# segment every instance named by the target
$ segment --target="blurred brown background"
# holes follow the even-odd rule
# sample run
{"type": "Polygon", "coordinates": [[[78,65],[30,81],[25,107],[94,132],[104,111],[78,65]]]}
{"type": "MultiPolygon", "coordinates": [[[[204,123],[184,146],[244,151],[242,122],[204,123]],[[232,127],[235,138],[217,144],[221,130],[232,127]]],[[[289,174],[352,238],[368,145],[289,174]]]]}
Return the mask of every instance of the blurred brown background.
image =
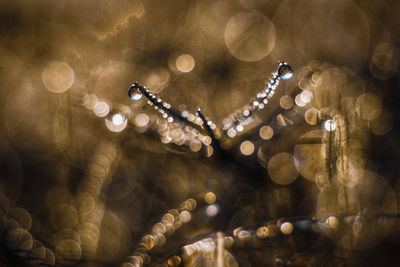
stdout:
{"type": "MultiPolygon", "coordinates": [[[[191,221],[167,238],[166,244],[149,253],[153,264],[163,261],[177,249],[196,240],[197,235],[231,230],[240,226],[261,224],[267,220],[338,212],[340,193],[326,193],[311,169],[318,164],[308,159],[321,157],[315,150],[297,146],[308,143],[299,137],[322,126],[312,122],[313,110],[304,119],[306,109],[296,102],[298,109],[286,109],[282,96],[294,96],[310,86],[310,72],[322,76],[313,90],[313,100],[306,106],[319,111],[325,108],[340,110],[348,129],[351,164],[357,164],[354,186],[340,180],[341,184],[356,195],[348,211],[357,214],[371,210],[396,214],[400,192],[399,171],[399,83],[400,1],[391,0],[372,1],[352,0],[238,0],[228,1],[108,0],[12,1],[2,0],[0,4],[0,187],[1,245],[0,264],[7,266],[25,266],[45,264],[88,266],[119,266],[168,210],[179,207],[181,202],[191,198],[199,200],[208,192],[216,193],[219,214],[213,218],[202,206],[191,214],[191,221]],[[186,148],[160,142],[157,131],[151,128],[160,117],[142,102],[130,102],[127,91],[133,80],[145,84],[173,106],[194,113],[198,106],[220,127],[224,118],[247,103],[263,86],[279,60],[288,61],[295,70],[294,78],[281,84],[260,118],[260,126],[273,120],[279,129],[271,140],[260,139],[255,129],[231,141],[228,152],[236,158],[233,162],[210,158],[186,148]],[[296,166],[294,182],[286,185],[265,169],[272,156],[282,152],[307,159],[296,166]],[[249,139],[255,144],[255,152],[246,158],[239,148],[240,142],[249,139]],[[294,123],[286,127],[276,123],[278,112],[284,115],[294,123]],[[125,123],[110,122],[110,114],[123,113],[125,123]]],[[[315,233],[269,243],[256,250],[244,247],[232,249],[224,266],[271,266],[282,264],[275,259],[290,259],[294,266],[389,266],[399,264],[399,220],[391,219],[390,223],[366,224],[362,230],[373,234],[350,245],[347,241],[321,237],[315,233]],[[377,226],[385,230],[375,233],[377,226]]],[[[196,266],[213,266],[205,260],[192,264],[196,266]]]]}

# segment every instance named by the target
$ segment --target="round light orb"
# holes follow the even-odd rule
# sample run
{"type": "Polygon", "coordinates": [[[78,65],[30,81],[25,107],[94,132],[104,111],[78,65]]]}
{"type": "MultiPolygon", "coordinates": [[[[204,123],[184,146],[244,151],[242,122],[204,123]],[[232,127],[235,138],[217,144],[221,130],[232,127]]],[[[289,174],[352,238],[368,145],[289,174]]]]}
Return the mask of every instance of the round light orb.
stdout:
{"type": "Polygon", "coordinates": [[[278,70],[278,73],[279,77],[283,80],[288,80],[292,77],[294,73],[293,69],[289,64],[280,62],[282,63],[279,64],[280,66],[278,70]]]}
{"type": "Polygon", "coordinates": [[[33,239],[30,233],[24,229],[22,228],[14,228],[8,232],[5,239],[7,247],[11,249],[12,250],[26,250],[28,251],[32,249],[33,243],[33,239]]]}
{"type": "Polygon", "coordinates": [[[293,98],[289,95],[285,95],[280,98],[280,106],[284,109],[288,109],[292,108],[294,103],[293,98]]]}
{"type": "Polygon", "coordinates": [[[267,125],[266,125],[262,127],[261,127],[259,131],[259,134],[262,139],[267,140],[271,139],[272,138],[274,133],[273,128],[267,125]]]}
{"type": "Polygon", "coordinates": [[[16,220],[20,227],[28,231],[31,228],[32,224],[32,219],[30,214],[29,213],[29,212],[22,208],[18,207],[13,207],[15,208],[10,209],[8,213],[8,216],[16,220]]]}
{"type": "Polygon", "coordinates": [[[269,230],[267,226],[263,226],[259,228],[258,228],[256,233],[258,238],[265,238],[269,236],[269,230]]]}
{"type": "Polygon", "coordinates": [[[210,145],[212,142],[212,140],[210,136],[205,136],[202,141],[203,141],[203,144],[206,145],[210,145]]]}
{"type": "Polygon", "coordinates": [[[101,100],[100,102],[99,100],[93,109],[93,113],[94,112],[96,116],[100,117],[104,117],[108,115],[110,110],[110,107],[106,101],[101,100]]]}
{"type": "Polygon", "coordinates": [[[113,124],[117,126],[121,125],[124,121],[124,116],[120,114],[116,113],[118,114],[115,114],[112,116],[112,120],[113,124]]]}
{"type": "Polygon", "coordinates": [[[207,216],[212,217],[214,216],[218,213],[219,209],[217,205],[215,204],[211,205],[210,205],[206,208],[206,212],[207,216]]]}
{"type": "Polygon", "coordinates": [[[295,98],[295,102],[297,106],[302,107],[306,106],[307,103],[302,100],[301,95],[302,94],[298,94],[295,98]]]}
{"type": "Polygon", "coordinates": [[[213,153],[213,147],[210,145],[206,145],[205,151],[206,153],[206,157],[211,157],[213,153]]]}
{"type": "Polygon", "coordinates": [[[191,214],[187,211],[182,211],[179,216],[180,220],[184,223],[186,223],[190,221],[191,219],[191,214]]]}
{"type": "Polygon", "coordinates": [[[392,130],[394,122],[393,116],[387,111],[383,110],[374,110],[370,115],[370,119],[368,120],[368,124],[372,132],[376,135],[380,135],[380,136],[384,135],[388,133],[392,130]]]}
{"type": "Polygon", "coordinates": [[[245,128],[241,125],[237,125],[236,128],[236,129],[238,132],[242,132],[244,129],[245,128]]]}
{"type": "Polygon", "coordinates": [[[324,129],[327,131],[335,131],[337,126],[335,121],[331,120],[326,120],[328,121],[325,121],[324,125],[324,129]]]}
{"type": "Polygon", "coordinates": [[[130,99],[134,101],[138,101],[142,99],[143,95],[140,90],[141,86],[139,84],[135,83],[129,88],[128,94],[130,99]]]}
{"type": "Polygon", "coordinates": [[[99,101],[96,95],[92,94],[88,94],[83,98],[82,103],[84,106],[86,108],[90,110],[94,108],[98,102],[99,101]]]}
{"type": "Polygon", "coordinates": [[[283,152],[276,154],[269,160],[267,168],[270,178],[276,183],[282,185],[287,185],[295,181],[298,175],[298,171],[295,165],[293,156],[288,153],[283,152]]]}
{"type": "Polygon", "coordinates": [[[192,71],[195,65],[195,61],[193,57],[191,55],[187,54],[183,54],[178,57],[176,61],[176,66],[179,71],[186,73],[192,71]]]}
{"type": "Polygon", "coordinates": [[[374,118],[370,115],[378,115],[380,114],[373,111],[380,110],[382,107],[382,100],[378,96],[371,93],[366,93],[359,96],[356,101],[355,110],[360,117],[364,119],[369,120],[373,119],[374,118]]]}
{"type": "Polygon", "coordinates": [[[194,152],[197,152],[201,150],[202,144],[201,142],[196,139],[195,139],[191,141],[189,145],[190,149],[194,152]]]}
{"type": "Polygon", "coordinates": [[[107,117],[105,120],[105,123],[108,129],[113,132],[120,132],[124,130],[126,128],[128,121],[125,117],[119,114],[116,114],[111,117],[112,118],[107,117]]]}
{"type": "Polygon", "coordinates": [[[312,100],[313,96],[313,93],[312,92],[308,90],[304,90],[300,95],[302,101],[306,103],[308,103],[312,100]]]}
{"type": "Polygon", "coordinates": [[[148,125],[149,121],[149,117],[145,113],[141,113],[139,114],[135,117],[134,122],[135,126],[140,127],[144,127],[148,125]]]}
{"type": "Polygon", "coordinates": [[[62,93],[66,91],[71,87],[74,82],[74,71],[67,63],[59,61],[53,61],[48,64],[44,69],[42,73],[42,80],[45,87],[50,91],[56,93],[62,93]]]}
{"type": "Polygon", "coordinates": [[[180,266],[181,262],[181,260],[179,256],[175,255],[175,256],[170,257],[167,262],[168,266],[172,266],[175,267],[180,266]]]}
{"type": "Polygon", "coordinates": [[[293,229],[293,225],[289,222],[286,222],[282,224],[280,228],[281,232],[286,235],[288,235],[292,233],[293,229]]]}
{"type": "Polygon", "coordinates": [[[227,131],[227,135],[232,138],[236,136],[236,131],[232,128],[231,128],[227,131]]]}
{"type": "Polygon", "coordinates": [[[240,146],[240,150],[242,154],[248,156],[252,154],[253,154],[255,148],[253,143],[251,141],[245,140],[247,141],[242,142],[240,146]]]}
{"type": "Polygon", "coordinates": [[[258,61],[266,57],[273,49],[275,45],[276,33],[274,23],[267,17],[263,14],[255,11],[248,11],[244,12],[240,12],[230,18],[227,24],[226,24],[224,36],[226,47],[232,55],[240,60],[248,62],[253,62],[258,61]]]}

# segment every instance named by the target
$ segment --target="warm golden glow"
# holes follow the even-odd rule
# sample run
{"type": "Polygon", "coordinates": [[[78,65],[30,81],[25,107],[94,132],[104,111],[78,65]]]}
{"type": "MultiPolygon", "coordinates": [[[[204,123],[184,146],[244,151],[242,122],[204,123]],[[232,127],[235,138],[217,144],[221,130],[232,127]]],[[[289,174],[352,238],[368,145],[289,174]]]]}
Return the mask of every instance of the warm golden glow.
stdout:
{"type": "Polygon", "coordinates": [[[96,116],[100,117],[104,117],[107,116],[110,110],[110,108],[106,101],[99,101],[93,108],[93,112],[94,112],[96,116]]]}
{"type": "Polygon", "coordinates": [[[214,204],[212,205],[207,206],[206,211],[207,216],[212,217],[216,215],[217,215],[217,214],[219,211],[219,209],[217,205],[214,204]]]}
{"type": "Polygon", "coordinates": [[[73,69],[66,63],[58,61],[53,61],[48,64],[44,69],[42,75],[42,79],[43,83],[48,90],[55,93],[62,93],[70,89],[74,82],[75,77],[73,69]]]}
{"type": "Polygon", "coordinates": [[[297,178],[298,174],[297,168],[295,166],[293,157],[291,154],[282,152],[275,155],[271,158],[268,164],[268,173],[271,179],[277,184],[286,185],[291,183],[297,178]]]}
{"type": "Polygon", "coordinates": [[[286,235],[288,235],[292,233],[293,229],[293,225],[289,222],[284,222],[286,223],[283,223],[280,227],[281,232],[286,235]]]}
{"type": "Polygon", "coordinates": [[[138,127],[143,127],[147,126],[148,122],[149,124],[149,119],[148,115],[147,115],[143,113],[141,113],[136,116],[134,120],[134,124],[138,127]]]}
{"type": "Polygon", "coordinates": [[[400,243],[399,109],[400,53],[400,1],[320,0],[200,0],[194,1],[122,0],[70,1],[1,1],[0,10],[0,266],[122,266],[126,267],[159,266],[337,266],[396,265],[400,243]]]}
{"type": "Polygon", "coordinates": [[[257,237],[258,237],[262,239],[263,238],[267,238],[269,235],[269,230],[267,226],[263,226],[257,229],[257,237]]]}
{"type": "Polygon", "coordinates": [[[247,140],[247,141],[242,142],[240,146],[240,150],[242,154],[248,156],[252,154],[253,154],[253,153],[255,149],[254,144],[250,141],[247,140]]]}
{"type": "Polygon", "coordinates": [[[265,140],[268,140],[272,138],[274,133],[273,128],[267,125],[260,127],[259,133],[260,137],[265,140]]]}
{"type": "Polygon", "coordinates": [[[275,46],[275,26],[266,16],[258,12],[240,12],[231,18],[226,25],[224,36],[226,46],[231,54],[240,60],[249,62],[258,61],[267,56],[275,46]]]}
{"type": "Polygon", "coordinates": [[[205,194],[204,199],[206,202],[206,203],[210,204],[214,204],[216,200],[216,196],[213,192],[209,192],[205,194]]]}
{"type": "Polygon", "coordinates": [[[192,71],[195,65],[195,61],[193,57],[192,56],[188,54],[184,54],[179,56],[176,61],[176,66],[179,71],[184,72],[188,72],[192,71]]]}
{"type": "Polygon", "coordinates": [[[280,97],[280,106],[284,109],[289,109],[293,107],[294,102],[292,97],[288,95],[287,95],[280,97]]]}

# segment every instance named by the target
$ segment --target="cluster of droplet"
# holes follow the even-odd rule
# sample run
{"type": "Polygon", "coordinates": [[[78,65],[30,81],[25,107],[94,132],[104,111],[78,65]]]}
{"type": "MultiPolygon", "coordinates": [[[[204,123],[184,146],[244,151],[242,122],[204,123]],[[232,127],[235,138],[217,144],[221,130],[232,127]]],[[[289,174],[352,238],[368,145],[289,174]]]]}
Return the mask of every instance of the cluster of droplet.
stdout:
{"type": "Polygon", "coordinates": [[[215,129],[216,125],[211,121],[204,121],[198,115],[191,113],[185,109],[181,111],[180,115],[174,114],[171,110],[171,105],[155,95],[146,86],[142,86],[135,82],[129,89],[128,93],[131,100],[138,101],[142,99],[143,95],[148,99],[147,103],[160,113],[164,120],[158,122],[157,129],[158,132],[161,137],[161,141],[166,144],[171,143],[178,145],[187,145],[193,152],[199,152],[204,144],[208,156],[212,154],[211,137],[207,135],[203,135],[199,130],[191,126],[191,124],[201,127],[206,123],[211,129],[215,129]],[[186,119],[188,123],[184,123],[186,119]]]}
{"type": "Polygon", "coordinates": [[[124,267],[139,267],[145,264],[150,264],[151,260],[150,254],[151,250],[157,247],[162,247],[166,242],[166,237],[171,235],[184,224],[189,222],[191,219],[191,212],[197,207],[197,202],[193,199],[188,199],[185,201],[183,201],[178,209],[172,209],[163,215],[161,221],[160,221],[153,225],[151,233],[143,236],[140,243],[136,247],[135,251],[132,255],[127,257],[125,261],[122,265],[124,267]]]}
{"type": "Polygon", "coordinates": [[[285,62],[279,62],[279,67],[277,71],[273,73],[271,78],[265,86],[264,90],[256,95],[256,99],[241,109],[239,109],[223,120],[223,129],[229,137],[234,137],[238,132],[242,132],[247,125],[251,124],[254,120],[254,115],[258,110],[262,110],[275,93],[275,91],[278,86],[281,79],[286,80],[290,79],[293,75],[293,70],[291,66],[285,62]]]}
{"type": "Polygon", "coordinates": [[[144,94],[148,99],[147,103],[151,106],[153,106],[156,111],[157,109],[164,119],[165,119],[169,122],[173,122],[175,118],[170,109],[171,109],[171,105],[168,103],[164,101],[159,97],[152,93],[146,86],[142,86],[137,83],[133,83],[128,92],[129,98],[134,101],[140,101],[143,97],[144,94]]]}

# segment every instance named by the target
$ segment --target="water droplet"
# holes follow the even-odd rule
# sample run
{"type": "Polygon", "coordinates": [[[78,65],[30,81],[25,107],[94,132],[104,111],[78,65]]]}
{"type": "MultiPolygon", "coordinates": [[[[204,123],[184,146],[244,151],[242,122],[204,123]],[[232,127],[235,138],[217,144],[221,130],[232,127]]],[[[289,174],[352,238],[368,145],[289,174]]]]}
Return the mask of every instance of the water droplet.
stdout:
{"type": "Polygon", "coordinates": [[[129,88],[128,94],[130,99],[134,101],[138,101],[142,99],[143,95],[140,91],[141,86],[139,84],[135,83],[129,88]]]}
{"type": "Polygon", "coordinates": [[[278,74],[282,80],[288,80],[292,77],[294,72],[292,67],[289,64],[285,63],[281,63],[279,68],[278,70],[278,74]]]}

